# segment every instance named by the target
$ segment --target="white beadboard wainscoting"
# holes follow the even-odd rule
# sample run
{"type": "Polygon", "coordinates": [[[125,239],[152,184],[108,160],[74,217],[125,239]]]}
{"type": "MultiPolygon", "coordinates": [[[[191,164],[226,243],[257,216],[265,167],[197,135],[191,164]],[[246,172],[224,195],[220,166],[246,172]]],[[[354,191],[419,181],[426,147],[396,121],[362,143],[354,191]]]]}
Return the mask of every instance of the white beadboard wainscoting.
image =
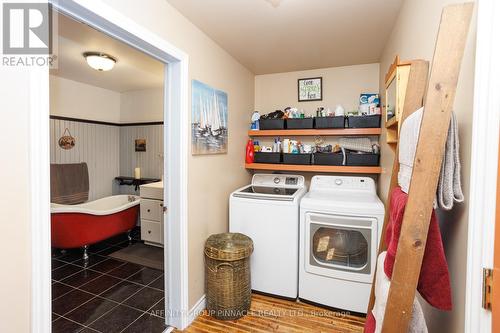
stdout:
{"type": "Polygon", "coordinates": [[[114,178],[119,175],[120,169],[120,127],[116,126],[55,119],[50,119],[50,162],[59,164],[66,163],[74,163],[87,162],[89,173],[89,200],[95,200],[107,196],[118,193],[118,188],[115,183],[114,178]],[[75,139],[75,147],[69,150],[65,150],[59,147],[58,140],[63,134],[67,127],[71,134],[75,139]]]}
{"type": "Polygon", "coordinates": [[[94,200],[114,194],[138,194],[132,186],[118,186],[114,178],[118,176],[133,176],[135,167],[141,167],[141,177],[154,178],[160,178],[163,173],[163,124],[149,125],[105,124],[59,119],[50,119],[50,162],[59,164],[64,163],[75,163],[86,162],[89,170],[89,200],[94,200]],[[77,143],[73,149],[65,150],[59,147],[58,140],[63,134],[67,127],[77,143]],[[146,152],[135,152],[135,139],[146,139],[146,152]]]}
{"type": "MultiPolygon", "coordinates": [[[[120,126],[120,175],[125,176],[133,176],[135,167],[141,167],[141,176],[147,178],[161,178],[163,171],[163,125],[129,126],[120,126]],[[146,139],[146,152],[135,152],[135,139],[146,139]]],[[[125,194],[137,194],[132,186],[120,186],[120,193],[125,194]]]]}

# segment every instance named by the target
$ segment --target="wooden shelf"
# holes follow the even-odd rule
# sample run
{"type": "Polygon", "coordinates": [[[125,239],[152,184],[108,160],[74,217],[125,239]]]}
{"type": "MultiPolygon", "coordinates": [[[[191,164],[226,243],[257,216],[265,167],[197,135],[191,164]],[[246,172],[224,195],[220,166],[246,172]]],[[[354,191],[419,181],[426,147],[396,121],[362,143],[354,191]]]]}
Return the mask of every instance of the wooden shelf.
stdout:
{"type": "Polygon", "coordinates": [[[245,164],[245,169],[262,170],[276,170],[285,171],[308,172],[343,173],[370,174],[378,174],[382,173],[382,168],[378,166],[373,167],[371,166],[338,166],[316,165],[301,165],[279,164],[250,163],[252,164],[245,164]]]}
{"type": "Polygon", "coordinates": [[[396,116],[394,116],[389,120],[387,121],[385,127],[388,128],[392,127],[398,124],[398,121],[396,116]]]}
{"type": "Polygon", "coordinates": [[[341,129],[301,129],[293,130],[295,129],[273,130],[248,130],[248,136],[252,137],[263,136],[350,136],[357,135],[355,136],[364,135],[380,135],[382,130],[381,128],[345,128],[341,129]]]}

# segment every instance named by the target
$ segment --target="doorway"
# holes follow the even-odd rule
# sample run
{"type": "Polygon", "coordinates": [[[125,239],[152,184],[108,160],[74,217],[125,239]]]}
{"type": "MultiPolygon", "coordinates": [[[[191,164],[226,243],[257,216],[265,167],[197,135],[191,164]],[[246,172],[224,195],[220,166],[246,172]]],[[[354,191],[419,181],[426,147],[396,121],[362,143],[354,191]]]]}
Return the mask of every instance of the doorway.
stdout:
{"type": "MultiPolygon", "coordinates": [[[[498,202],[497,189],[498,160],[499,154],[498,148],[500,128],[500,94],[498,89],[499,65],[496,60],[500,55],[500,46],[495,42],[500,23],[496,18],[500,13],[500,7],[496,1],[485,0],[481,2],[477,9],[477,43],[475,53],[474,92],[474,101],[472,125],[471,163],[469,199],[469,217],[467,248],[467,273],[464,327],[466,332],[492,332],[492,312],[482,307],[483,293],[483,268],[495,268],[495,243],[497,242],[495,230],[496,212],[498,202]]],[[[498,296],[495,290],[492,295],[498,296]]]]}
{"type": "MultiPolygon", "coordinates": [[[[164,287],[168,292],[165,299],[165,324],[182,329],[187,325],[188,317],[187,298],[187,142],[188,116],[187,112],[188,78],[187,55],[165,41],[123,16],[118,12],[102,3],[69,1],[51,3],[54,9],[63,14],[87,25],[132,47],[160,61],[166,65],[163,94],[165,102],[163,110],[164,122],[164,151],[170,152],[163,162],[163,177],[165,184],[163,193],[167,210],[163,213],[166,220],[170,221],[162,231],[165,243],[164,258],[165,276],[164,287]]],[[[48,166],[50,161],[45,144],[49,137],[49,124],[47,120],[49,115],[48,94],[49,90],[48,73],[41,71],[33,74],[33,84],[34,92],[30,113],[34,120],[41,120],[37,125],[37,130],[30,138],[33,150],[40,149],[41,153],[33,154],[34,178],[39,180],[34,185],[34,199],[40,203],[33,206],[32,228],[33,238],[32,326],[34,331],[50,332],[51,322],[50,289],[50,262],[47,256],[50,250],[50,214],[49,202],[48,166]]]]}

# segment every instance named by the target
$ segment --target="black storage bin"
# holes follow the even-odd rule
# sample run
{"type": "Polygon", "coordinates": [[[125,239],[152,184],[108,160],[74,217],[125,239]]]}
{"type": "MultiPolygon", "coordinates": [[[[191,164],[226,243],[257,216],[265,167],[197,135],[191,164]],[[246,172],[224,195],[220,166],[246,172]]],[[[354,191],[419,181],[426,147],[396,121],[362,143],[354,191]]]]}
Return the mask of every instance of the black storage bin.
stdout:
{"type": "Polygon", "coordinates": [[[286,128],[289,129],[312,129],[313,127],[314,119],[312,118],[288,118],[286,121],[286,128]]]}
{"type": "Polygon", "coordinates": [[[344,128],[345,126],[345,117],[343,116],[334,116],[332,117],[316,117],[315,119],[315,123],[314,127],[317,129],[340,128],[344,128]]]}
{"type": "Polygon", "coordinates": [[[311,158],[312,154],[298,154],[284,153],[283,156],[283,163],[286,164],[290,164],[307,165],[311,164],[311,158]]]}
{"type": "Polygon", "coordinates": [[[380,156],[379,154],[369,153],[348,153],[346,156],[346,165],[349,166],[379,166],[379,162],[380,156]]]}
{"type": "Polygon", "coordinates": [[[281,163],[281,153],[277,152],[255,152],[254,161],[254,163],[264,163],[277,164],[281,163]]]}
{"type": "Polygon", "coordinates": [[[285,127],[285,120],[283,119],[260,119],[259,122],[259,129],[262,130],[282,129],[286,128],[285,127]]]}
{"type": "Polygon", "coordinates": [[[348,127],[351,128],[380,128],[381,124],[381,115],[369,115],[365,116],[349,116],[348,119],[348,127]]]}
{"type": "Polygon", "coordinates": [[[314,153],[314,164],[317,165],[324,165],[341,166],[343,162],[343,154],[341,153],[314,153]]]}

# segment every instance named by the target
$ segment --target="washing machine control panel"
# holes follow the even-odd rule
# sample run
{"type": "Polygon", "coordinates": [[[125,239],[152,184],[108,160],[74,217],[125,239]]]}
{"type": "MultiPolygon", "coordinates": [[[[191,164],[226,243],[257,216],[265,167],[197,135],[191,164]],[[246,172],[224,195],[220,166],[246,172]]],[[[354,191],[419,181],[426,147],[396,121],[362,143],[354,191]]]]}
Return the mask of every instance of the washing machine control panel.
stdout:
{"type": "Polygon", "coordinates": [[[317,190],[363,190],[375,193],[376,191],[375,184],[372,178],[366,177],[359,177],[337,176],[314,176],[311,181],[310,191],[317,190]]]}
{"type": "Polygon", "coordinates": [[[268,186],[289,187],[297,188],[299,187],[303,187],[305,182],[303,176],[298,175],[264,174],[255,174],[252,179],[252,185],[268,186]]]}

